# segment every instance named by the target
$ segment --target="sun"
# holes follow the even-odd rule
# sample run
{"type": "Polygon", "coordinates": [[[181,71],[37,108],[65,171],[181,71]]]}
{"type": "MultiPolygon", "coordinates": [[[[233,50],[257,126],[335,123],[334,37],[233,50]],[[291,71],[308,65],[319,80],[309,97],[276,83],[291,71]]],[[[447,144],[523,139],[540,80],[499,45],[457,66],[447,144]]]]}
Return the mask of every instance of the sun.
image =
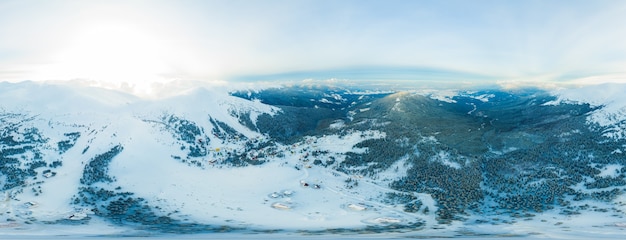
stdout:
{"type": "Polygon", "coordinates": [[[62,78],[84,79],[107,83],[107,85],[133,87],[134,91],[141,92],[149,91],[149,86],[153,83],[166,80],[164,75],[171,71],[167,63],[168,53],[171,49],[165,42],[166,36],[160,36],[146,32],[141,29],[128,24],[118,23],[102,23],[88,25],[77,31],[68,47],[61,49],[55,58],[55,64],[50,69],[52,73],[48,74],[62,78]]]}

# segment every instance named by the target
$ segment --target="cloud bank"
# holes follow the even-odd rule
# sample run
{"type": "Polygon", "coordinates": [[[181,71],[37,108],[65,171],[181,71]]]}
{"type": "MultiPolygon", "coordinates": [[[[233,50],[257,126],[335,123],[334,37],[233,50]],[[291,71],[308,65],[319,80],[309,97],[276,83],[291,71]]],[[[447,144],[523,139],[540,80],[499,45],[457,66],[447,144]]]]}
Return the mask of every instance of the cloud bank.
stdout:
{"type": "Polygon", "coordinates": [[[452,72],[462,72],[504,81],[565,81],[605,77],[603,82],[619,76],[626,68],[626,28],[621,27],[626,20],[626,3],[619,1],[318,1],[79,1],[27,1],[3,1],[0,5],[0,71],[0,81],[89,79],[117,84],[128,83],[137,85],[175,80],[223,80],[252,79],[271,76],[285,77],[294,72],[294,77],[307,78],[323,75],[341,78],[359,78],[369,71],[356,71],[354,76],[336,69],[361,69],[372,66],[388,69],[387,75],[407,73],[396,69],[440,69],[452,72]]]}

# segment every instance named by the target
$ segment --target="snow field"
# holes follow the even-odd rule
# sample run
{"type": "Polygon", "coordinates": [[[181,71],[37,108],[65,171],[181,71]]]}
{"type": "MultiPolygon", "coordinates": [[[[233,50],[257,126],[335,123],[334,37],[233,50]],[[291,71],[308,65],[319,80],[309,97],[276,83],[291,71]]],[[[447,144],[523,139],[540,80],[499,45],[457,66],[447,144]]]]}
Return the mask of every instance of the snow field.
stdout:
{"type": "Polygon", "coordinates": [[[142,126],[133,126],[134,132],[128,134],[134,136],[144,136],[144,138],[125,143],[125,147],[133,150],[123,152],[112,161],[109,173],[118,179],[114,184],[121,186],[122,190],[132,192],[138,197],[147,199],[150,204],[158,206],[164,214],[175,212],[178,219],[208,224],[221,224],[228,223],[243,227],[294,229],[319,229],[345,227],[362,227],[368,224],[388,224],[413,222],[420,217],[405,213],[400,209],[392,208],[376,201],[386,191],[393,191],[385,188],[364,187],[350,193],[345,192],[345,175],[328,169],[316,166],[302,157],[314,149],[339,153],[362,150],[352,148],[355,144],[368,138],[377,138],[385,136],[378,132],[353,133],[340,138],[334,135],[317,138],[307,138],[303,143],[292,146],[283,146],[286,156],[281,159],[273,159],[263,165],[238,168],[197,168],[175,161],[168,157],[172,150],[167,146],[151,139],[162,139],[157,135],[165,133],[151,131],[145,128],[144,132],[136,132],[142,126]]]}

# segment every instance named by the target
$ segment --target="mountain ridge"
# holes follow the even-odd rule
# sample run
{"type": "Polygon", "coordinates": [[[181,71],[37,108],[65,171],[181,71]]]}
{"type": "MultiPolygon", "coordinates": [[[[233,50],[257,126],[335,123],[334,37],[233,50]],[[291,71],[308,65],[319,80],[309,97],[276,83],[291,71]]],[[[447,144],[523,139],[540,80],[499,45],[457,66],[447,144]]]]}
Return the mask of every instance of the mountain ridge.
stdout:
{"type": "Polygon", "coordinates": [[[618,135],[606,135],[619,130],[624,118],[620,113],[626,102],[614,95],[599,101],[585,99],[573,89],[551,92],[535,89],[509,91],[505,90],[364,92],[346,87],[298,86],[257,90],[228,91],[199,88],[182,95],[156,100],[147,100],[94,88],[69,88],[28,83],[12,85],[4,83],[1,87],[2,161],[0,183],[6,199],[0,206],[5,224],[24,226],[32,223],[89,224],[97,218],[134,229],[152,229],[167,232],[208,232],[224,230],[262,229],[382,231],[391,227],[403,232],[434,229],[457,229],[474,224],[517,224],[528,219],[556,224],[577,215],[605,212],[609,223],[619,223],[623,215],[626,167],[625,140],[618,135]],[[603,116],[610,116],[610,122],[596,122],[603,116]],[[273,216],[273,221],[265,221],[264,216],[273,216]],[[111,103],[103,96],[118,99],[111,103]]]}

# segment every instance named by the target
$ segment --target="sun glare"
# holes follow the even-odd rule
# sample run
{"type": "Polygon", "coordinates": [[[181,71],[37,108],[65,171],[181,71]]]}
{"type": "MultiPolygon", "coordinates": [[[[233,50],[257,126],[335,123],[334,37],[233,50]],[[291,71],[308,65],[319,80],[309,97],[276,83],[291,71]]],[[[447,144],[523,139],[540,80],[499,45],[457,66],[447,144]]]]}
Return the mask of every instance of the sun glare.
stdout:
{"type": "Polygon", "coordinates": [[[168,80],[162,76],[170,71],[166,61],[168,48],[161,37],[149,34],[131,26],[120,24],[98,24],[88,26],[77,32],[71,45],[60,51],[55,60],[56,64],[50,69],[54,76],[61,78],[78,78],[101,82],[112,85],[132,87],[135,93],[144,93],[151,90],[149,88],[152,83],[168,80]]]}

